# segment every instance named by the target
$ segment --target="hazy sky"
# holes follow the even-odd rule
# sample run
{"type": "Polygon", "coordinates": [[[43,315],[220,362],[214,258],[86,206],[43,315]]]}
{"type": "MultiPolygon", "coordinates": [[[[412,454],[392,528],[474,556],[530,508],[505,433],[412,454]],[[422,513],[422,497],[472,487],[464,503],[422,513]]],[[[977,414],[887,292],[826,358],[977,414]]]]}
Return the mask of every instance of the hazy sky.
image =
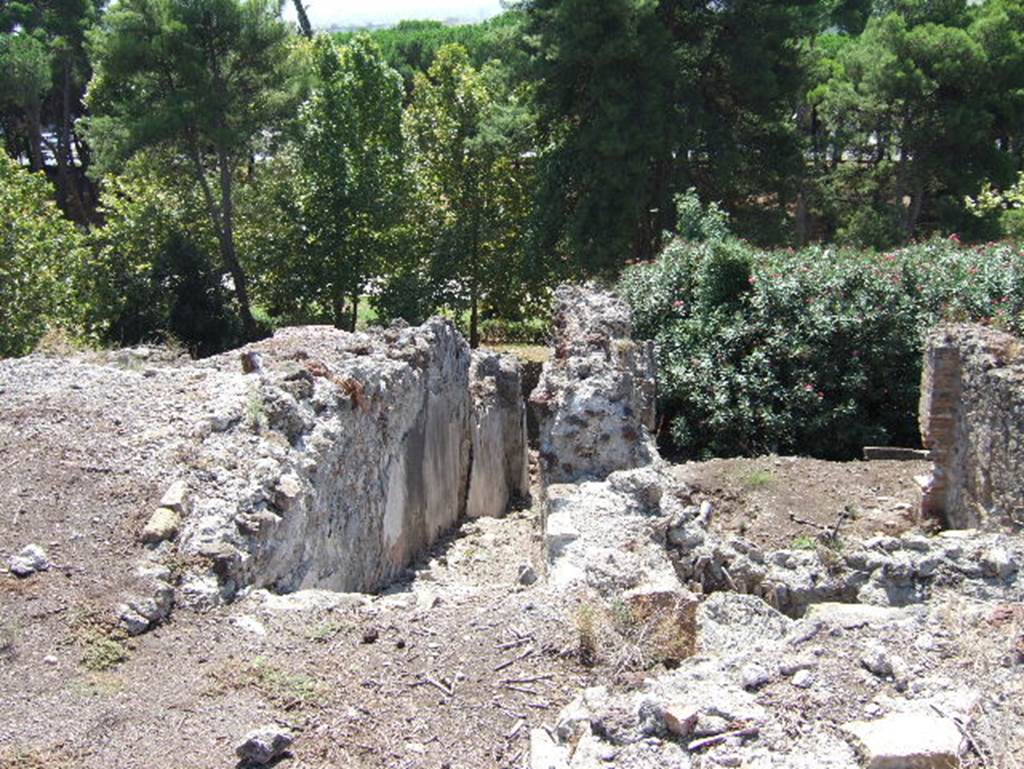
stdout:
{"type": "MultiPolygon", "coordinates": [[[[354,25],[391,23],[406,19],[444,19],[454,17],[470,20],[484,19],[501,11],[500,0],[368,0],[303,0],[314,28],[333,25],[354,25]]],[[[289,0],[285,4],[286,17],[294,19],[293,3],[289,0]]]]}

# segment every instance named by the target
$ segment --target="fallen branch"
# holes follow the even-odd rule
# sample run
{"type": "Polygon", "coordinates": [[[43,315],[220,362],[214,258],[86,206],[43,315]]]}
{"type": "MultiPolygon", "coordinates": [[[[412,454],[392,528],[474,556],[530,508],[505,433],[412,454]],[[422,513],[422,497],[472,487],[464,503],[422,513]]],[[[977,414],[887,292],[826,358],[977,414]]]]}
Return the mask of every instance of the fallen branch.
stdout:
{"type": "Polygon", "coordinates": [[[747,727],[727,732],[693,741],[687,745],[687,750],[693,752],[725,741],[733,737],[740,737],[757,736],[759,733],[759,727],[747,727]]]}
{"type": "Polygon", "coordinates": [[[526,635],[515,640],[496,645],[497,650],[508,650],[520,646],[533,640],[533,635],[526,635]]]}
{"type": "Polygon", "coordinates": [[[803,519],[790,512],[789,515],[790,520],[798,525],[809,526],[824,532],[828,532],[830,528],[813,521],[803,519]]]}
{"type": "Polygon", "coordinates": [[[533,652],[533,648],[527,648],[519,655],[500,664],[494,668],[494,672],[499,672],[524,659],[530,656],[533,652]]]}
{"type": "Polygon", "coordinates": [[[504,679],[502,681],[503,684],[526,684],[533,683],[553,678],[555,674],[549,673],[548,673],[525,677],[504,679]]]}
{"type": "Polygon", "coordinates": [[[454,689],[447,686],[432,677],[424,676],[419,680],[409,684],[410,687],[416,687],[425,685],[429,685],[436,688],[447,696],[450,697],[454,696],[454,689]]]}
{"type": "Polygon", "coordinates": [[[531,695],[536,695],[537,691],[528,687],[511,684],[504,684],[503,688],[514,691],[531,695]]]}

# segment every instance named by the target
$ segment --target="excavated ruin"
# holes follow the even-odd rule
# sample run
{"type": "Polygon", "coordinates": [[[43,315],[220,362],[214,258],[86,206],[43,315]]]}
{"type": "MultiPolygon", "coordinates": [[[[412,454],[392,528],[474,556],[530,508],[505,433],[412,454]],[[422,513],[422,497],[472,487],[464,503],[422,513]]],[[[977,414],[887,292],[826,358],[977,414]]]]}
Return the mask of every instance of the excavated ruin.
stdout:
{"type": "MultiPolygon", "coordinates": [[[[637,693],[615,692],[604,686],[586,689],[546,728],[531,733],[531,769],[594,769],[611,765],[629,767],[743,766],[748,767],[956,767],[969,749],[963,733],[984,698],[979,691],[921,685],[913,696],[891,703],[887,718],[844,722],[825,719],[804,725],[795,740],[779,722],[793,714],[767,708],[757,691],[780,680],[795,691],[810,690],[829,667],[812,639],[867,628],[877,639],[868,649],[856,638],[846,653],[860,655],[852,668],[877,678],[893,677],[897,691],[906,691],[908,666],[896,639],[923,633],[942,604],[932,599],[952,594],[983,607],[1013,606],[1024,599],[1024,542],[1001,527],[1015,507],[1020,482],[1012,471],[1022,457],[1008,424],[1020,393],[1013,342],[987,331],[965,328],[943,330],[933,337],[927,360],[922,410],[926,444],[935,449],[936,465],[925,501],[929,515],[939,506],[947,525],[986,525],[989,530],[946,530],[937,535],[878,536],[843,548],[834,531],[811,549],[765,552],[740,537],[726,539],[711,530],[714,505],[674,479],[652,446],[643,407],[654,395],[637,384],[645,367],[629,339],[629,312],[610,295],[573,289],[558,292],[555,354],[530,402],[540,408],[545,540],[550,586],[579,592],[617,616],[625,610],[633,623],[647,618],[638,608],[658,606],[676,638],[691,637],[689,658],[673,660],[677,668],[648,679],[637,693]]],[[[845,671],[828,672],[837,680],[845,671]]]]}
{"type": "Polygon", "coordinates": [[[394,580],[410,561],[465,516],[503,515],[512,500],[528,495],[525,421],[516,362],[485,353],[474,355],[450,322],[434,319],[423,326],[354,335],[324,327],[287,329],[268,340],[196,366],[223,383],[200,429],[207,437],[186,481],[192,510],[182,529],[180,550],[212,561],[212,574],[194,574],[181,588],[185,600],[229,598],[242,586],[266,587],[278,592],[317,588],[349,592],[374,591],[394,580]],[[244,374],[238,356],[249,363],[244,374]]]}
{"type": "MultiPolygon", "coordinates": [[[[95,747],[93,765],[143,765],[92,739],[116,706],[124,745],[144,734],[146,748],[202,744],[208,758],[268,717],[297,728],[287,741],[298,761],[371,766],[499,766],[513,769],[701,768],[812,769],[1014,767],[999,751],[1023,743],[1020,667],[1024,662],[1024,545],[1019,534],[1019,396],[1024,380],[1014,339],[975,327],[940,328],[930,339],[922,397],[924,441],[934,459],[921,516],[884,535],[847,537],[841,521],[801,548],[760,547],[716,523],[716,491],[683,483],[653,442],[655,384],[652,346],[633,340],[629,308],[614,295],[589,287],[564,287],[556,293],[554,349],[529,400],[539,448],[533,508],[496,520],[531,495],[526,407],[519,364],[491,352],[472,352],[449,321],[351,334],[324,327],[291,328],[237,351],[196,363],[141,349],[57,359],[39,355],[0,363],[4,440],[19,451],[17,471],[4,481],[10,573],[0,596],[36,634],[19,645],[22,660],[0,670],[6,684],[34,674],[1,700],[23,731],[34,721],[33,697],[60,711],[76,731],[69,744],[95,747]],[[152,681],[158,696],[140,698],[134,686],[106,699],[51,683],[79,671],[68,650],[118,651],[127,633],[140,659],[123,662],[125,681],[152,681]],[[166,731],[166,702],[204,711],[197,738],[166,731]],[[78,612],[84,601],[121,625],[98,636],[96,615],[78,612]],[[169,682],[177,666],[188,667],[187,697],[169,682]],[[140,727],[143,699],[151,719],[140,727]]],[[[0,621],[0,664],[9,647],[0,621]]],[[[0,731],[0,747],[22,737],[0,731]]]]}

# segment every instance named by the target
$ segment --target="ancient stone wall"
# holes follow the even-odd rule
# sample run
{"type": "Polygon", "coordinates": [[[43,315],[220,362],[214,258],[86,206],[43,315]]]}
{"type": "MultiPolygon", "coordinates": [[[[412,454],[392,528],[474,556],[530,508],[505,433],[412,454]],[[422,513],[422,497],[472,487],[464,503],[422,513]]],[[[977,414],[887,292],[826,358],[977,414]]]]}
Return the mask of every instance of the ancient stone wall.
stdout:
{"type": "Polygon", "coordinates": [[[530,492],[529,462],[526,429],[526,410],[522,390],[520,367],[514,358],[485,351],[474,351],[470,371],[470,391],[472,406],[472,462],[466,513],[471,518],[503,515],[512,500],[526,498],[530,492]]]}
{"type": "Polygon", "coordinates": [[[1024,519],[1024,344],[1014,337],[988,328],[973,325],[942,326],[929,336],[925,355],[920,408],[920,420],[923,445],[932,452],[934,472],[926,484],[922,513],[941,520],[950,529],[1020,527],[1024,519]]]}
{"type": "Polygon", "coordinates": [[[656,370],[652,344],[632,341],[632,313],[624,300],[590,286],[562,286],[556,291],[553,330],[554,357],[545,364],[538,384],[530,398],[530,405],[537,418],[539,430],[539,454],[544,483],[571,483],[586,479],[602,479],[612,472],[645,466],[659,459],[654,440],[656,370]]]}

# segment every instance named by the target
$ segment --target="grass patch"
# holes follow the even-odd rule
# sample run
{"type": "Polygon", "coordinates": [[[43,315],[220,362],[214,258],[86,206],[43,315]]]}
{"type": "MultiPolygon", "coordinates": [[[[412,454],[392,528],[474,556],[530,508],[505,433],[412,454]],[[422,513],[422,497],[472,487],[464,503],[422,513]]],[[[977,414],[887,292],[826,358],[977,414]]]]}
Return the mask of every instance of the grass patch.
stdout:
{"type": "Polygon", "coordinates": [[[523,362],[530,363],[543,363],[548,361],[551,355],[551,351],[549,347],[540,345],[526,344],[484,344],[483,346],[496,352],[513,355],[523,362]]]}
{"type": "Polygon", "coordinates": [[[5,620],[0,623],[0,659],[14,659],[17,655],[16,644],[20,629],[18,625],[13,621],[9,620],[5,620]]]}
{"type": "Polygon", "coordinates": [[[583,665],[592,666],[600,662],[607,663],[616,672],[649,670],[660,664],[672,669],[696,652],[695,605],[667,592],[633,596],[628,600],[617,600],[607,605],[583,602],[577,609],[575,620],[578,657],[583,665]]]}
{"type": "Polygon", "coordinates": [[[69,680],[66,688],[70,694],[80,697],[110,697],[122,690],[124,686],[124,680],[116,674],[106,671],[91,673],[69,680]]]}
{"type": "Polygon", "coordinates": [[[309,640],[320,643],[327,642],[336,636],[342,631],[344,627],[342,623],[336,619],[329,619],[306,628],[305,635],[309,640]]]}
{"type": "Polygon", "coordinates": [[[322,696],[323,692],[318,684],[307,675],[282,668],[263,656],[258,656],[248,662],[230,664],[214,675],[216,684],[211,693],[223,693],[229,690],[243,688],[256,691],[268,701],[280,707],[292,707],[309,704],[322,696]]]}
{"type": "Polygon", "coordinates": [[[80,664],[88,670],[95,672],[101,672],[110,670],[128,659],[131,650],[128,644],[128,639],[123,630],[109,622],[104,613],[94,609],[80,609],[69,616],[69,624],[73,642],[81,648],[80,664]]]}
{"type": "Polygon", "coordinates": [[[257,386],[251,386],[247,395],[246,404],[246,425],[255,433],[260,433],[267,427],[268,423],[264,402],[263,393],[257,386]]]}
{"type": "Polygon", "coordinates": [[[755,470],[745,475],[741,479],[741,484],[748,489],[754,490],[766,488],[772,484],[774,480],[774,476],[769,470],[755,470]]]}
{"type": "Polygon", "coordinates": [[[108,671],[125,661],[129,658],[129,651],[127,647],[122,641],[108,636],[97,635],[85,640],[85,647],[80,658],[80,662],[86,669],[96,672],[108,671]]]}
{"type": "Polygon", "coordinates": [[[807,535],[803,535],[794,539],[792,545],[792,549],[799,550],[813,551],[817,549],[818,543],[815,538],[807,535]]]}

